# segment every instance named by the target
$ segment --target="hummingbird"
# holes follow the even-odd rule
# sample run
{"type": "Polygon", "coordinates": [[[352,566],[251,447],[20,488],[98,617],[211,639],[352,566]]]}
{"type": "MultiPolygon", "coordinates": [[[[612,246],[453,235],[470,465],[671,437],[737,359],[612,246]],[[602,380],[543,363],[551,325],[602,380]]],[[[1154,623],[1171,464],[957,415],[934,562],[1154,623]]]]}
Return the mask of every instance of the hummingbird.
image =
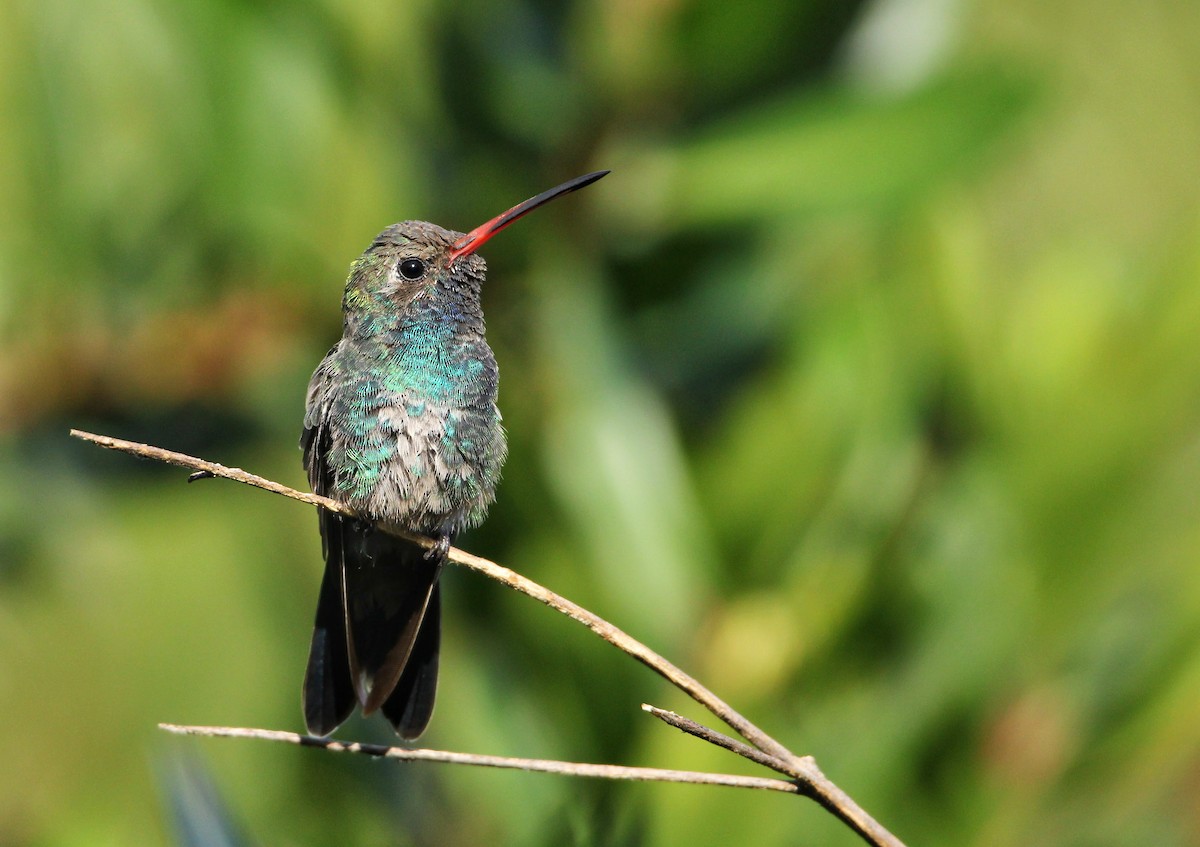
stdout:
{"type": "Polygon", "coordinates": [[[318,510],[325,564],[303,690],[303,710],[308,731],[320,737],[332,733],[359,705],[366,716],[379,710],[404,740],[416,739],[427,727],[434,707],[440,646],[440,573],[455,535],[482,522],[493,499],[508,448],[497,401],[498,367],[487,341],[480,297],[487,266],[477,250],[499,231],[545,203],[593,183],[609,171],[586,174],[528,199],[464,235],[420,220],[397,223],[382,231],[351,267],[343,297],[343,336],[318,366],[308,386],[300,448],[312,491],[351,506],[358,518],[318,510]],[[435,541],[429,549],[378,529],[379,522],[392,524],[435,541]]]}

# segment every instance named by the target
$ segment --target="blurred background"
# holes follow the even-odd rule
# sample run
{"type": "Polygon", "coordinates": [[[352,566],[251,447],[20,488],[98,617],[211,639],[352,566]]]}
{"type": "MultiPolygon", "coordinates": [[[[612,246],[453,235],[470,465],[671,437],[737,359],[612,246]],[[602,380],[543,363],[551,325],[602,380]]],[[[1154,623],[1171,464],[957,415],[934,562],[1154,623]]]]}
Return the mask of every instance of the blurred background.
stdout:
{"type": "MultiPolygon", "coordinates": [[[[613,784],[429,765],[399,765],[262,743],[166,737],[157,721],[301,729],[299,693],[322,562],[311,509],[227,482],[184,485],[185,473],[71,441],[70,426],[151,442],[305,487],[297,444],[307,377],[340,332],[340,295],[348,265],[388,223],[416,217],[465,231],[524,198],[590,169],[612,168],[604,182],[527,218],[488,245],[487,311],[512,451],[490,521],[460,546],[518,569],[603,615],[682,665],[795,751],[815,755],[828,775],[910,845],[1200,845],[1200,3],[1102,0],[694,0],[468,3],[3,0],[0,10],[0,844],[15,845],[240,844],[328,845],[854,845],[858,840],[812,802],[692,786],[613,784]]],[[[441,703],[423,745],[473,752],[754,773],[753,766],[666,728],[638,710],[643,701],[708,720],[695,704],[567,619],[467,572],[448,572],[441,703]]],[[[384,722],[353,720],[340,737],[389,743],[384,722]]]]}

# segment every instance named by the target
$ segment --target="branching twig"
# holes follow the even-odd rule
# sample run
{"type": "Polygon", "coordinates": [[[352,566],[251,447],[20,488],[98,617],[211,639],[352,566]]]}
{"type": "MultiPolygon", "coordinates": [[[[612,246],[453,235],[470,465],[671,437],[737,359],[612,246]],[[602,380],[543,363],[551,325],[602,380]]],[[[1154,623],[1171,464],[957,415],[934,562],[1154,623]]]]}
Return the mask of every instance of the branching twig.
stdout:
{"type": "MultiPolygon", "coordinates": [[[[760,778],[761,784],[740,784],[744,787],[766,788],[802,794],[816,800],[869,843],[881,847],[903,847],[902,843],[824,776],[812,758],[794,754],[681,669],[596,614],[509,569],[456,548],[449,549],[448,560],[478,572],[538,600],[586,626],[603,639],[652,669],[729,725],[754,746],[750,747],[687,719],[651,707],[649,711],[674,726],[792,778],[795,782],[760,778]]],[[[619,779],[656,779],[645,773],[681,774],[685,772],[525,760],[342,743],[265,730],[168,727],[174,732],[263,738],[382,756],[507,767],[619,779]],[[643,774],[639,776],[616,776],[619,771],[643,774]],[[575,770],[553,770],[564,765],[575,770]]],[[[318,495],[304,493],[256,475],[150,445],[74,430],[70,435],[109,448],[197,471],[189,479],[221,477],[266,490],[349,517],[358,517],[349,506],[318,495]]],[[[428,548],[435,542],[390,524],[378,524],[380,529],[428,548]]],[[[710,779],[752,779],[704,773],[710,779]]],[[[674,779],[668,781],[699,781],[674,779]]]]}
{"type": "Polygon", "coordinates": [[[175,734],[259,739],[404,761],[426,761],[538,772],[572,776],[631,781],[651,781],[713,785],[775,791],[795,794],[804,792],[795,782],[780,779],[655,768],[633,767],[472,754],[419,748],[390,747],[382,745],[345,742],[284,731],[227,727],[184,726],[171,724],[159,724],[160,728],[175,734]]]}
{"type": "Polygon", "coordinates": [[[788,765],[754,747],[748,745],[671,711],[663,710],[648,704],[642,704],[642,709],[673,727],[762,765],[782,773],[787,773],[788,765]]]}
{"type": "MultiPolygon", "coordinates": [[[[456,548],[450,548],[448,560],[481,573],[540,601],[586,626],[602,638],[645,664],[711,711],[759,749],[790,765],[797,757],[688,674],[605,620],[571,601],[509,569],[456,548]]],[[[153,446],[80,431],[71,430],[73,436],[102,446],[236,481],[317,506],[348,517],[355,517],[356,513],[347,505],[319,495],[303,493],[237,468],[232,468],[153,446]]],[[[384,523],[380,528],[430,548],[433,540],[384,523]]]]}

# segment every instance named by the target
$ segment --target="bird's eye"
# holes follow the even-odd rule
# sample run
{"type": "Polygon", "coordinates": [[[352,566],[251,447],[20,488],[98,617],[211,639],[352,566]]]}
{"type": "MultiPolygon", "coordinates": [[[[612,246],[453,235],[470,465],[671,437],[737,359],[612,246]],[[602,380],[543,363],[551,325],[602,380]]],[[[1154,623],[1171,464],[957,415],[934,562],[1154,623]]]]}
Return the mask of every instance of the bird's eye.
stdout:
{"type": "Polygon", "coordinates": [[[419,280],[424,274],[426,269],[424,264],[421,260],[413,258],[402,260],[398,267],[399,272],[402,277],[408,280],[419,280]]]}

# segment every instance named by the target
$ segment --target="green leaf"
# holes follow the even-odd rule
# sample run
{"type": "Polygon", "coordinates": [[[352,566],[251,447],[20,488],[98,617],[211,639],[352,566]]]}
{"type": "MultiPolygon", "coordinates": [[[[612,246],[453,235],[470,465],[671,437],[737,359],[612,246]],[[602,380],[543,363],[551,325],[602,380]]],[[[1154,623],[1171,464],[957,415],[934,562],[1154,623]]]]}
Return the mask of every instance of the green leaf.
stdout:
{"type": "Polygon", "coordinates": [[[800,213],[822,213],[893,205],[928,191],[949,179],[978,170],[983,154],[1011,133],[1034,99],[1034,86],[1026,78],[992,69],[954,74],[898,99],[879,99],[843,88],[815,97],[806,93],[747,112],[679,147],[670,157],[674,173],[662,212],[669,226],[709,225],[741,220],[759,220],[800,213]]]}

